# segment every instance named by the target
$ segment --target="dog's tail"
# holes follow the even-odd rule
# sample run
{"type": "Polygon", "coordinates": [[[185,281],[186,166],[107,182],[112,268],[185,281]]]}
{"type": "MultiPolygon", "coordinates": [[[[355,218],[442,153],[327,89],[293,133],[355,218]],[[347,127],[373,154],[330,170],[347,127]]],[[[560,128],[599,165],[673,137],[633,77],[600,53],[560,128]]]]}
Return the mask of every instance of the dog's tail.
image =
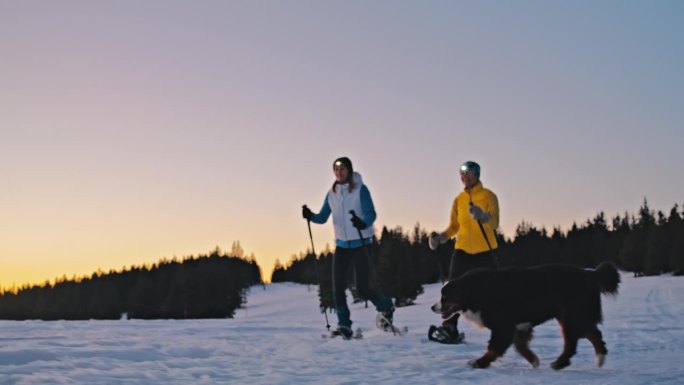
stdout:
{"type": "Polygon", "coordinates": [[[620,276],[618,271],[614,264],[607,262],[603,262],[597,266],[595,270],[597,281],[599,285],[601,293],[607,294],[615,296],[618,292],[618,287],[620,283],[620,276]]]}

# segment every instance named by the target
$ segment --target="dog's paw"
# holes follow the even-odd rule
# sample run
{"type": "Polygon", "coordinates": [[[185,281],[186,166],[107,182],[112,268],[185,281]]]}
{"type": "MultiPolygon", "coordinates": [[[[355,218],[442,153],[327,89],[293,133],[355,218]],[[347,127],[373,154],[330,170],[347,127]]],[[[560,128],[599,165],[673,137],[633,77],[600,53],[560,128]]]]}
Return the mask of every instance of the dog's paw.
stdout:
{"type": "Polygon", "coordinates": [[[601,368],[604,365],[606,356],[605,354],[598,354],[597,353],[596,358],[597,367],[601,368]]]}
{"type": "Polygon", "coordinates": [[[535,356],[530,362],[530,363],[535,369],[539,367],[540,366],[540,362],[538,357],[535,356]]]}
{"type": "Polygon", "coordinates": [[[484,360],[478,359],[474,360],[472,360],[468,361],[468,365],[473,368],[478,369],[482,369],[490,367],[490,363],[484,360]]]}
{"type": "Polygon", "coordinates": [[[550,365],[552,369],[556,370],[560,370],[570,365],[570,361],[568,360],[560,360],[560,359],[555,361],[550,365]]]}

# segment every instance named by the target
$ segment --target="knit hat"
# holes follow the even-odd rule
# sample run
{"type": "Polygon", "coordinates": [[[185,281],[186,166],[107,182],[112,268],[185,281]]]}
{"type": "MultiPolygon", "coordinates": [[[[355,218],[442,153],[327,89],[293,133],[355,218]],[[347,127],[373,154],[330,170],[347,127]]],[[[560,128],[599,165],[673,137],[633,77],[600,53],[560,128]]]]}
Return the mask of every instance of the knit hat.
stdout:
{"type": "Polygon", "coordinates": [[[341,157],[337,159],[336,159],[333,164],[333,168],[336,166],[342,165],[349,170],[349,175],[353,174],[353,170],[352,163],[350,159],[346,157],[341,157]]]}
{"type": "Polygon", "coordinates": [[[461,165],[460,168],[460,173],[464,173],[469,172],[473,173],[479,180],[480,176],[480,165],[475,162],[471,161],[467,161],[461,165]]]}

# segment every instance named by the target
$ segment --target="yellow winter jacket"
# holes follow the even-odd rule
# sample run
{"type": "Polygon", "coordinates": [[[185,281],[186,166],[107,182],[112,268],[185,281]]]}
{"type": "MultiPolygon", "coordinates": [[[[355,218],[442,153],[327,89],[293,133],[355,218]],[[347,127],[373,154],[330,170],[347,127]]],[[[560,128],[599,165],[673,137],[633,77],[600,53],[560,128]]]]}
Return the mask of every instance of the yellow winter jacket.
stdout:
{"type": "Polygon", "coordinates": [[[490,220],[482,224],[490,244],[493,249],[497,249],[497,244],[494,232],[497,228],[499,224],[499,209],[497,196],[491,191],[483,187],[482,183],[478,182],[472,189],[470,193],[465,189],[454,200],[452,207],[449,225],[445,232],[449,238],[457,235],[457,240],[455,246],[456,249],[460,249],[470,254],[474,254],[489,251],[489,248],[477,221],[473,219],[469,211],[470,202],[480,207],[491,216],[490,220]]]}

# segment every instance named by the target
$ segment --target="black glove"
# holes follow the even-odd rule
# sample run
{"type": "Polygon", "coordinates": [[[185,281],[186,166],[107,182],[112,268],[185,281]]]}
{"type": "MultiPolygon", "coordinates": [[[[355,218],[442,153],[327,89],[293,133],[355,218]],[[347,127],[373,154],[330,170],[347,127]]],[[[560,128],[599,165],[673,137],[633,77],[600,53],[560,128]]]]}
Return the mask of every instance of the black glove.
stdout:
{"type": "Polygon", "coordinates": [[[313,212],[305,205],[303,205],[302,208],[302,217],[310,221],[313,215],[313,212]]]}
{"type": "Polygon", "coordinates": [[[351,221],[354,227],[360,230],[362,230],[366,228],[367,226],[367,224],[357,216],[352,216],[351,221]]]}

